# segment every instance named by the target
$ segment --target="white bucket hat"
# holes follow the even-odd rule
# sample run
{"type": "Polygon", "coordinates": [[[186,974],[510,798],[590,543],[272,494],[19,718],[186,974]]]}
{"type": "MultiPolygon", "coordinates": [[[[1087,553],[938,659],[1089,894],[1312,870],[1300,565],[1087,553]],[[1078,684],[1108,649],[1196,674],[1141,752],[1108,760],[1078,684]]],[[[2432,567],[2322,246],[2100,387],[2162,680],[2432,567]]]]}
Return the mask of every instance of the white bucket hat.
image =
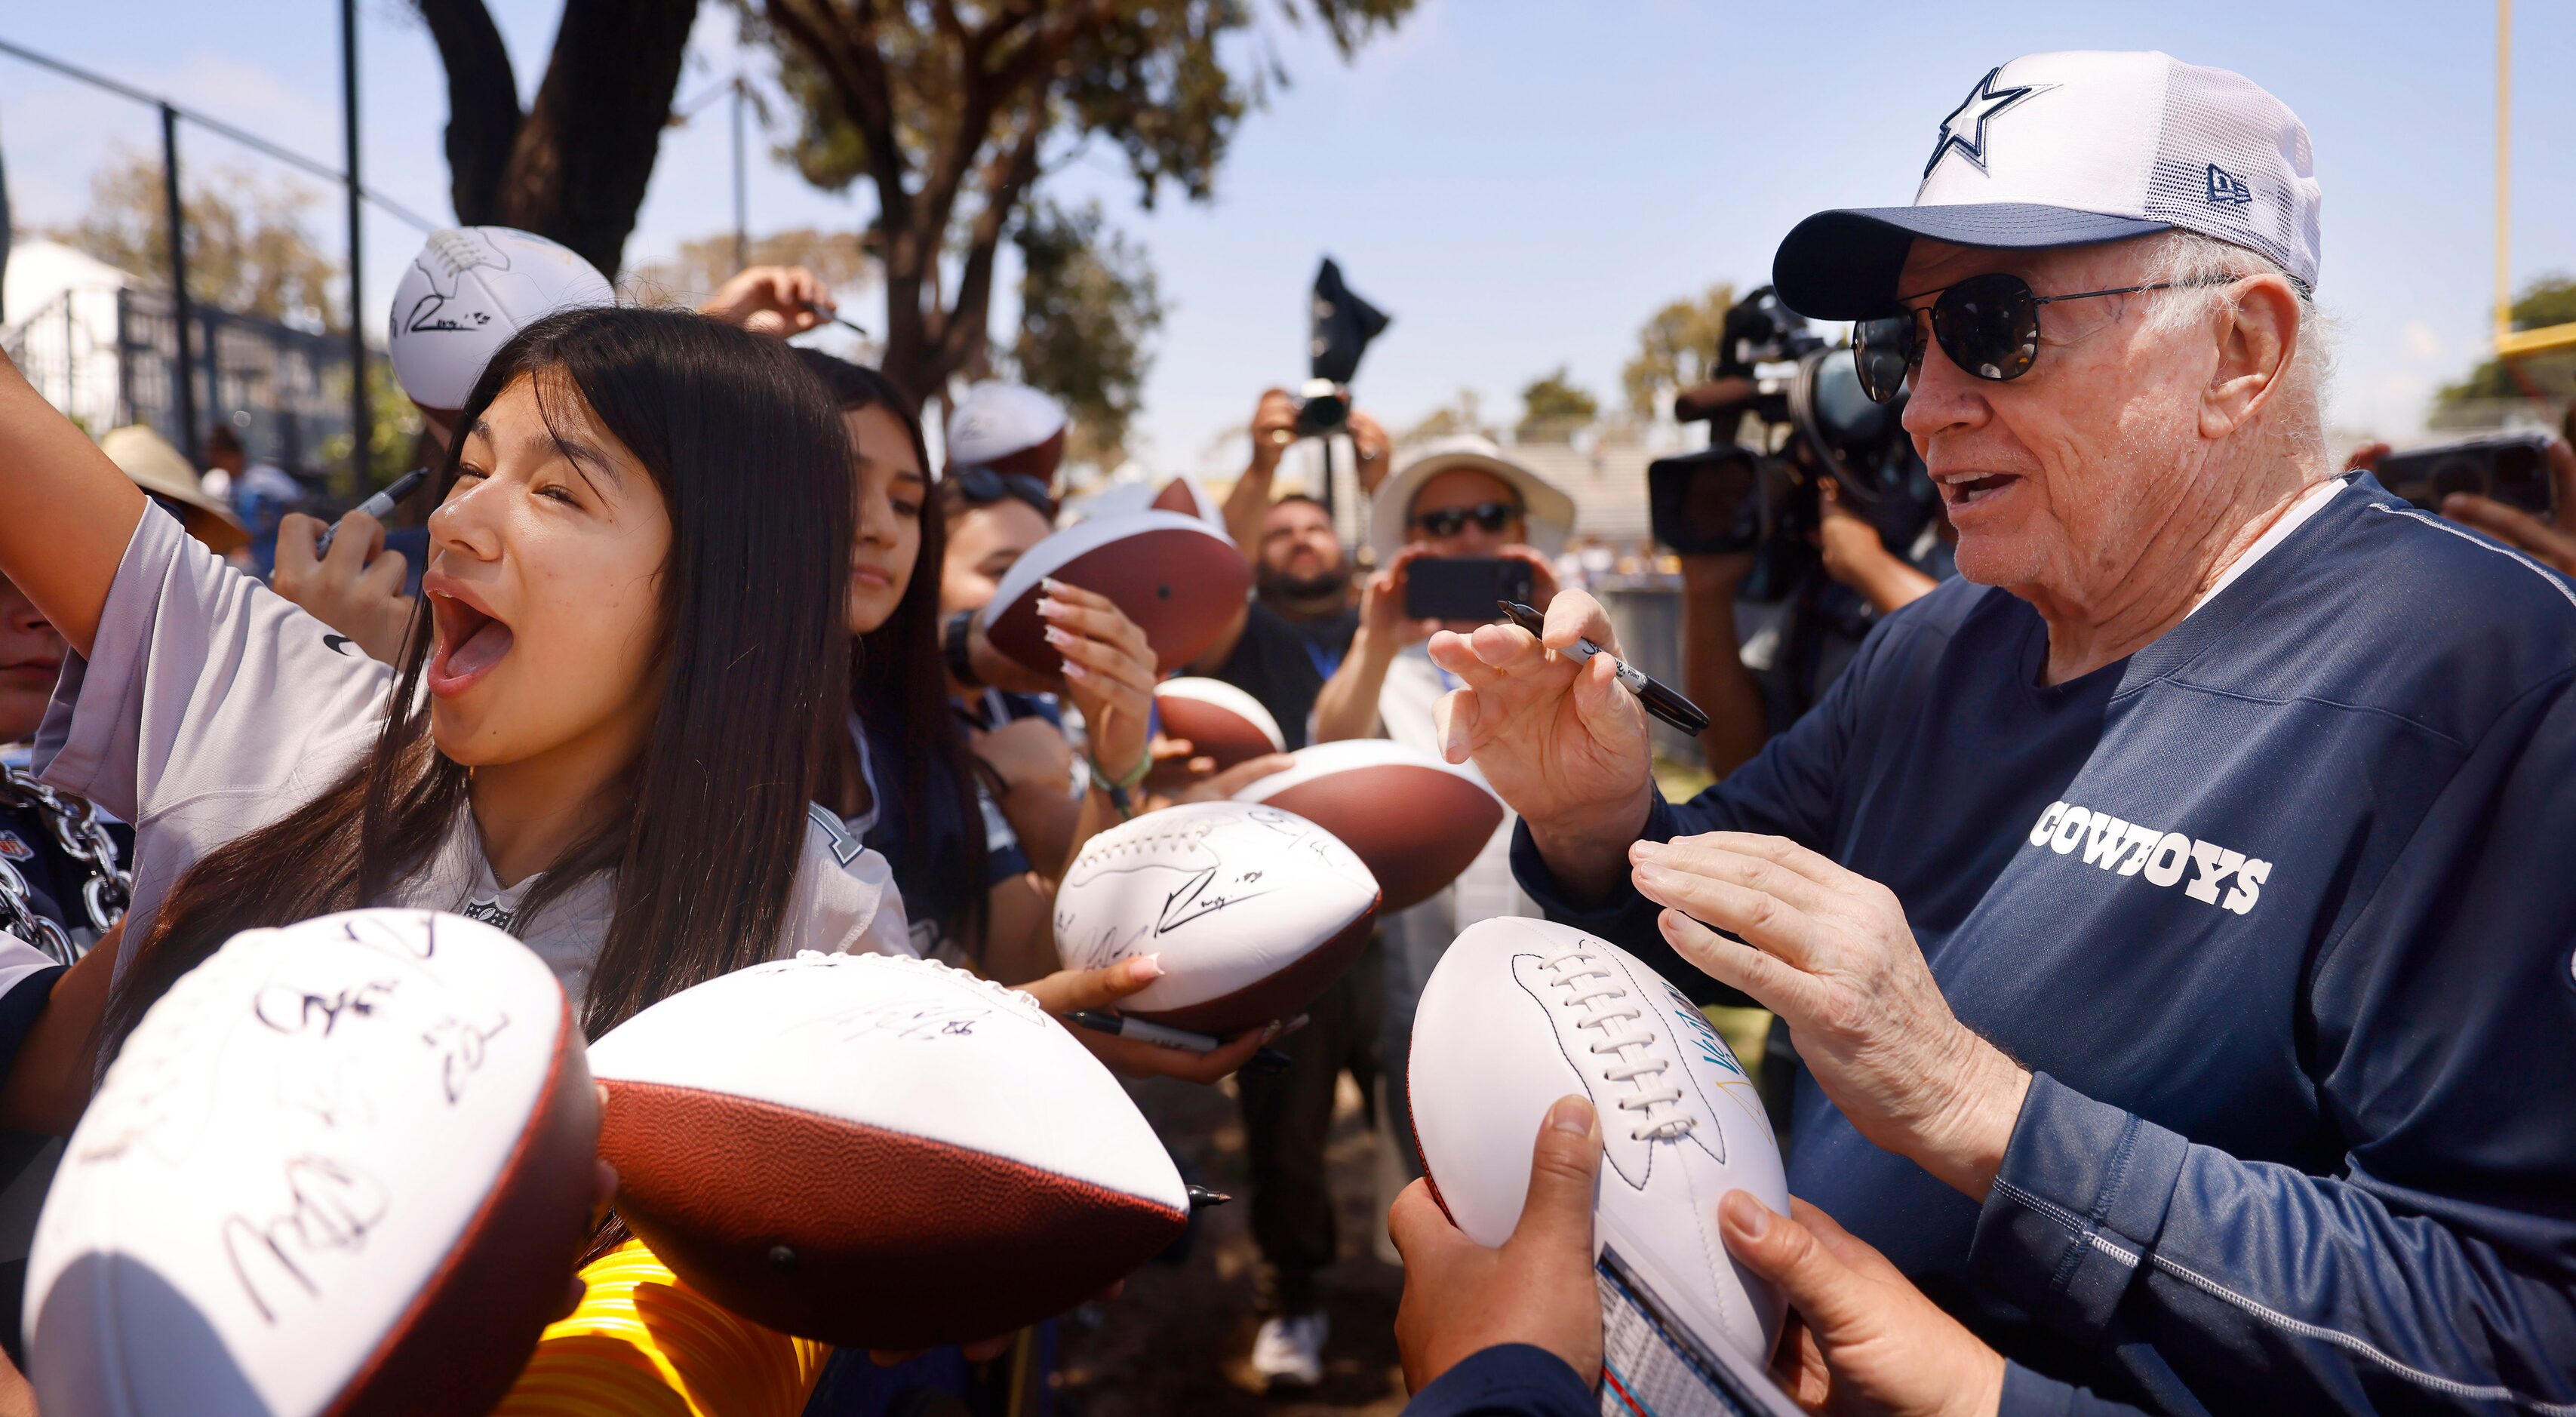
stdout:
{"type": "Polygon", "coordinates": [[[1577,515],[1572,498],[1537,474],[1505,457],[1501,449],[1484,437],[1461,435],[1433,440],[1416,450],[1412,459],[1383,483],[1372,499],[1369,541],[1382,565],[1409,541],[1412,504],[1423,486],[1439,473],[1463,467],[1483,471],[1507,483],[1521,500],[1529,546],[1551,558],[1563,550],[1577,515]]]}

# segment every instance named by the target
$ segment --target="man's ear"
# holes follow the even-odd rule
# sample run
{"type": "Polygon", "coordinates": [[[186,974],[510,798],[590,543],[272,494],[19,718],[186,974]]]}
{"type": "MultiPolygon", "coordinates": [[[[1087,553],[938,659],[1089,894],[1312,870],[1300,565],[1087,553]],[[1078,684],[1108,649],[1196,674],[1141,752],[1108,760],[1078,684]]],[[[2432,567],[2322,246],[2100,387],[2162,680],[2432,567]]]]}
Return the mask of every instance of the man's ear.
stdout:
{"type": "Polygon", "coordinates": [[[2302,332],[2300,302],[2285,278],[2269,273],[2247,278],[2235,289],[2233,307],[2219,323],[2217,364],[2201,400],[2200,431],[2205,438],[2226,437],[2256,417],[2278,387],[2297,349],[2302,332]]]}

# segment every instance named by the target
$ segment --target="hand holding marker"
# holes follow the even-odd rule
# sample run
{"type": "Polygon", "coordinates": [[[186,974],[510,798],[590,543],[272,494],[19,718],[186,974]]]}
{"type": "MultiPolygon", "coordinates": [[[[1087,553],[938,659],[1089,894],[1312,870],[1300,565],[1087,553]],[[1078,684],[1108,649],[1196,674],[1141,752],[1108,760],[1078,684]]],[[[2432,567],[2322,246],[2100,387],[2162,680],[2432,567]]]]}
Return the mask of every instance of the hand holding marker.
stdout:
{"type": "MultiPolygon", "coordinates": [[[[365,500],[355,510],[381,521],[392,513],[400,503],[414,493],[428,478],[428,468],[415,468],[365,500]]],[[[317,560],[327,554],[339,527],[335,524],[324,529],[316,543],[315,556],[317,560]]]]}
{"type": "MultiPolygon", "coordinates": [[[[1619,683],[1638,699],[1645,710],[1658,719],[1694,737],[1709,726],[1707,714],[1682,695],[1615,656],[1610,657],[1619,683]]],[[[1511,623],[1543,639],[1544,619],[1533,607],[1508,601],[1496,602],[1511,623]]],[[[1580,664],[1606,652],[1587,637],[1561,653],[1580,664]]]]}

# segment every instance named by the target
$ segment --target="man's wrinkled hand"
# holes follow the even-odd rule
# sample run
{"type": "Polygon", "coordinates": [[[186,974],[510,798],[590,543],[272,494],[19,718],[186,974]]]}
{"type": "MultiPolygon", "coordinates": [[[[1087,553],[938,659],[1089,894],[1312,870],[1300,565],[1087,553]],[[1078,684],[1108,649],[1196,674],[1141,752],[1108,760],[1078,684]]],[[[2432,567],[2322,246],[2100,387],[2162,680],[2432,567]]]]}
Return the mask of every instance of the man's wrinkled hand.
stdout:
{"type": "Polygon", "coordinates": [[[1523,817],[1560,884],[1578,896],[1598,898],[1625,872],[1624,850],[1644,826],[1653,794],[1647,720],[1635,697],[1618,685],[1609,653],[1580,664],[1563,653],[1585,638],[1615,654],[1615,634],[1597,601],[1579,589],[1557,593],[1545,611],[1543,638],[1508,624],[1485,625],[1468,636],[1445,631],[1431,637],[1429,656],[1464,684],[1441,701],[1434,716],[1444,755],[1454,764],[1472,760],[1498,796],[1523,817]]]}
{"type": "Polygon", "coordinates": [[[1801,1058],[1831,1101],[1874,1145],[1909,1158],[1974,1199],[1982,1199],[1991,1187],[2029,1084],[2029,1074],[1958,1020],[1940,991],[1895,895],[1884,887],[1784,838],[1723,832],[1631,846],[1632,879],[1641,894],[1663,906],[1658,927],[1679,954],[1718,980],[1750,995],[1789,1024],[1801,1058]]]}

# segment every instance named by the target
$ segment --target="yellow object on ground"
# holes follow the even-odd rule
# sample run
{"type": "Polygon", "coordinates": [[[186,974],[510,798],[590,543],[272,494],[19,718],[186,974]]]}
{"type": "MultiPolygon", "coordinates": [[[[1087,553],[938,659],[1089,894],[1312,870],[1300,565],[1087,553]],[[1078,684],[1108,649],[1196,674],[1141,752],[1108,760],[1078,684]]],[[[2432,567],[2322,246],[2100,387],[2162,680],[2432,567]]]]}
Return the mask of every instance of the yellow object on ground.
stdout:
{"type": "Polygon", "coordinates": [[[631,1241],[583,1269],[587,1293],[572,1315],[546,1329],[531,1360],[493,1417],[795,1417],[803,1410],[831,1350],[824,1344],[789,1337],[739,1316],[683,1285],[642,1243],[631,1241]]]}

